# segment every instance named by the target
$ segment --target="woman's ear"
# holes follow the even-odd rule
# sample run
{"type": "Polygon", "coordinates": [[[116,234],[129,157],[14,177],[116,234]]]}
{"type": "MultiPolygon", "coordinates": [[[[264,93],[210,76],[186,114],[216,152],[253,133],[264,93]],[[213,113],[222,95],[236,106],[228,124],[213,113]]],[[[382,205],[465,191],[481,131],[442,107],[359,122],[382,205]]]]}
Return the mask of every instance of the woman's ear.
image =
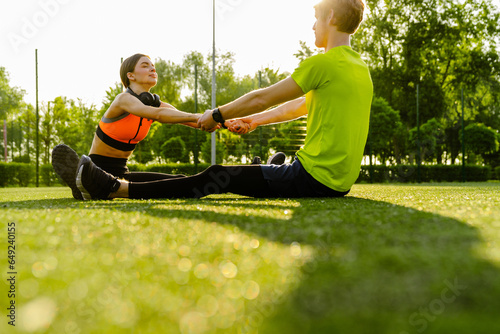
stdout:
{"type": "Polygon", "coordinates": [[[129,81],[135,81],[135,78],[133,73],[132,72],[128,72],[127,75],[127,79],[128,77],[129,81]]]}

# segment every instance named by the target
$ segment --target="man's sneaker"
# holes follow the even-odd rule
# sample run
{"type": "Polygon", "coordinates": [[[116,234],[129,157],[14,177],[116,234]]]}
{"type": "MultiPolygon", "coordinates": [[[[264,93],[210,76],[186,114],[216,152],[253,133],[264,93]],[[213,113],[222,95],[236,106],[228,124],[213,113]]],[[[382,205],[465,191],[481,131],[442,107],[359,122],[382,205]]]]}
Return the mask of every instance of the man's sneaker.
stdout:
{"type": "Polygon", "coordinates": [[[81,158],[77,167],[76,180],[76,184],[82,195],[84,200],[101,199],[108,199],[110,194],[117,191],[120,186],[120,182],[117,178],[103,170],[94,164],[88,156],[84,155],[81,158]]]}
{"type": "Polygon", "coordinates": [[[259,156],[255,156],[252,161],[251,165],[260,165],[261,163],[261,158],[259,156]]]}
{"type": "Polygon", "coordinates": [[[82,194],[77,187],[75,180],[75,176],[77,168],[79,161],[79,157],[77,153],[72,149],[68,146],[64,144],[58,144],[52,151],[52,165],[54,170],[65,183],[71,188],[73,197],[79,200],[83,200],[82,194]]]}
{"type": "Polygon", "coordinates": [[[267,164],[270,165],[281,165],[285,162],[286,156],[283,152],[278,152],[274,154],[267,160],[267,164]]]}

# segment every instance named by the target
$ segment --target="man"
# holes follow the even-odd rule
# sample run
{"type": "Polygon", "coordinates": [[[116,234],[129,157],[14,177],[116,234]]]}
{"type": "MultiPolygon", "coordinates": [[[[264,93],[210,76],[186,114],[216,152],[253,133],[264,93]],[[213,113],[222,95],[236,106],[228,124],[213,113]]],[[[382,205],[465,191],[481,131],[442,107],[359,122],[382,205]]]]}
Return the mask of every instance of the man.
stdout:
{"type": "Polygon", "coordinates": [[[297,158],[290,164],[229,167],[214,165],[198,175],[182,179],[159,181],[155,183],[130,183],[107,176],[84,157],[79,164],[77,182],[82,191],[87,193],[88,198],[110,198],[119,197],[142,198],[201,197],[209,194],[227,192],[258,197],[338,197],[346,195],[358,177],[368,130],[373,87],[368,68],[359,55],[350,48],[350,37],[357,29],[362,20],[364,5],[361,0],[324,0],[315,6],[316,21],[313,27],[316,46],[325,50],[325,54],[315,55],[302,62],[290,77],[270,87],[249,93],[230,103],[205,113],[198,122],[202,130],[210,131],[229,120],[245,117],[240,120],[228,121],[231,130],[244,134],[260,125],[289,121],[308,114],[307,134],[304,146],[297,154],[297,158]],[[105,190],[100,184],[109,184],[105,190]],[[280,104],[276,109],[266,110],[280,104]]]}

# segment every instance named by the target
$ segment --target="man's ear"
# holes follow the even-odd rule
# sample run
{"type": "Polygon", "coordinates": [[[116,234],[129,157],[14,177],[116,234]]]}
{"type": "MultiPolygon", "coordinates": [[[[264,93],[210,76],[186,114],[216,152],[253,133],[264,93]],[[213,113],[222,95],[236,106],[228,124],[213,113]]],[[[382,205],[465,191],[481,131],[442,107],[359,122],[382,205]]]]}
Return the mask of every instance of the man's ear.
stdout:
{"type": "Polygon", "coordinates": [[[328,16],[328,20],[329,24],[334,25],[336,25],[336,19],[335,14],[333,9],[330,9],[330,12],[328,16]]]}

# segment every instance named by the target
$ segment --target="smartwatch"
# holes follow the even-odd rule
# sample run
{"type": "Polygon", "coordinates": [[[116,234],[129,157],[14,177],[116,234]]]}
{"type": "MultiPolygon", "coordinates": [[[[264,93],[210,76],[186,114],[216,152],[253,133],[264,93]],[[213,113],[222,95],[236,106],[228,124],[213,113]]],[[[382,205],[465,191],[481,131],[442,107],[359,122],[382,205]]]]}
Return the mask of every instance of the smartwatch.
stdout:
{"type": "Polygon", "coordinates": [[[227,128],[224,124],[225,121],[224,120],[218,107],[212,111],[212,117],[215,122],[220,123],[223,128],[227,128]]]}

